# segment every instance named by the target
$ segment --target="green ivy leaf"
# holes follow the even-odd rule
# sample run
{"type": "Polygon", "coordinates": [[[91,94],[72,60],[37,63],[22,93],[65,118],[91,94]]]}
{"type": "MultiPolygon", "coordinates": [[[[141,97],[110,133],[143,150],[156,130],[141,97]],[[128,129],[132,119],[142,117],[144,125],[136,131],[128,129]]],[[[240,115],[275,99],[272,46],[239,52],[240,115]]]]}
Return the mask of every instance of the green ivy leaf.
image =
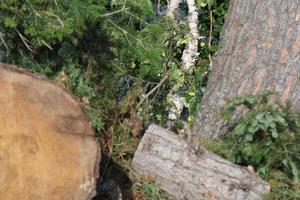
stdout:
{"type": "Polygon", "coordinates": [[[257,114],[255,119],[260,122],[262,122],[265,115],[264,113],[260,113],[258,114],[257,114]]]}
{"type": "Polygon", "coordinates": [[[249,105],[253,105],[256,101],[255,102],[255,98],[256,97],[250,96],[245,99],[246,103],[251,104],[249,105]]]}

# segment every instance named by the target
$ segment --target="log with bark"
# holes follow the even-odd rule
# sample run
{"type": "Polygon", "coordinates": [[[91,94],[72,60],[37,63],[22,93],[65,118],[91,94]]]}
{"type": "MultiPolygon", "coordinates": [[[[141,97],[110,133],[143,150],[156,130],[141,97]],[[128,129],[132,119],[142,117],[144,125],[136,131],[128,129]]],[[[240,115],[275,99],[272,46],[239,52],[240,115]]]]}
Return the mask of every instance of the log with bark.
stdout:
{"type": "Polygon", "coordinates": [[[262,199],[262,196],[269,191],[270,187],[250,168],[239,166],[232,163],[202,148],[196,153],[185,140],[173,133],[156,125],[151,125],[146,132],[135,154],[132,164],[133,168],[140,174],[145,176],[154,181],[164,190],[176,199],[195,200],[207,199],[222,200],[251,200],[262,199]]]}
{"type": "Polygon", "coordinates": [[[0,200],[13,200],[17,199],[28,200],[89,200],[95,193],[96,180],[99,174],[98,168],[100,159],[100,150],[95,138],[94,133],[89,119],[82,107],[67,91],[56,85],[42,76],[22,70],[10,65],[0,64],[0,200]]]}
{"type": "Polygon", "coordinates": [[[271,0],[230,0],[230,6],[229,13],[226,18],[220,45],[219,49],[213,62],[212,74],[210,76],[207,88],[199,109],[196,125],[193,132],[200,137],[209,139],[218,137],[226,133],[226,125],[220,115],[221,108],[228,99],[244,95],[253,94],[257,94],[263,91],[277,91],[281,96],[282,102],[289,100],[297,111],[300,111],[300,8],[298,0],[287,0],[283,1],[271,0]]]}

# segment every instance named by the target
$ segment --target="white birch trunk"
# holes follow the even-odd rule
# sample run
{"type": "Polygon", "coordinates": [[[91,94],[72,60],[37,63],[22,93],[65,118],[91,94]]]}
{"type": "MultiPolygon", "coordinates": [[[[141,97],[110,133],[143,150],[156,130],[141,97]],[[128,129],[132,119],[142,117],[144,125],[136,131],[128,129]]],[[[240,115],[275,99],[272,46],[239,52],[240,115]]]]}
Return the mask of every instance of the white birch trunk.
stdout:
{"type": "Polygon", "coordinates": [[[170,2],[169,2],[167,10],[166,15],[167,16],[171,18],[175,18],[175,12],[182,0],[170,0],[170,2]]]}
{"type": "Polygon", "coordinates": [[[189,11],[188,22],[188,26],[190,31],[187,37],[187,44],[182,56],[182,65],[183,69],[187,70],[191,70],[194,65],[199,54],[198,53],[198,47],[199,33],[197,28],[198,22],[198,11],[194,0],[187,0],[187,3],[189,11]]]}
{"type": "MultiPolygon", "coordinates": [[[[193,68],[195,64],[197,58],[199,54],[198,51],[198,41],[200,38],[199,33],[197,28],[198,22],[198,11],[194,0],[187,0],[187,3],[189,11],[189,15],[187,20],[189,29],[189,32],[187,36],[187,42],[184,52],[183,50],[182,61],[182,68],[190,73],[193,68]]],[[[168,94],[168,98],[171,105],[169,109],[168,119],[172,121],[173,121],[180,118],[179,117],[183,109],[186,104],[183,97],[177,94],[178,89],[174,88],[175,93],[174,94],[170,93],[168,94]]],[[[170,12],[174,7],[176,10],[175,6],[175,2],[171,1],[169,5],[170,10],[168,9],[170,12]]],[[[169,124],[171,123],[170,121],[169,124]]]]}

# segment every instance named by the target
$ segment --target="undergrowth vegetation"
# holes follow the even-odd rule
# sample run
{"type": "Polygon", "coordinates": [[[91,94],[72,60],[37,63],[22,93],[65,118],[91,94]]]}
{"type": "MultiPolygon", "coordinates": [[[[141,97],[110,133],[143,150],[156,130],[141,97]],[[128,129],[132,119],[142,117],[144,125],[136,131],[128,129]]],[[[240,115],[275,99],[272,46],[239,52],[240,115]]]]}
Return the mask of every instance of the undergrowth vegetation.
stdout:
{"type": "MultiPolygon", "coordinates": [[[[181,55],[187,43],[188,28],[186,23],[187,9],[184,5],[180,5],[179,20],[173,20],[164,16],[168,0],[66,0],[62,1],[34,0],[10,0],[0,2],[0,62],[11,63],[46,75],[70,90],[86,108],[102,147],[101,181],[114,180],[120,185],[124,199],[145,200],[165,200],[169,198],[153,184],[151,180],[137,175],[131,170],[130,163],[145,128],[152,122],[165,126],[167,119],[167,95],[173,87],[179,88],[186,101],[186,118],[192,125],[197,106],[204,92],[210,70],[210,58],[217,50],[221,30],[228,7],[228,0],[196,0],[199,16],[198,30],[201,36],[199,43],[199,57],[192,73],[188,73],[181,68],[181,55]]],[[[222,142],[202,143],[209,149],[238,164],[246,166],[251,165],[259,175],[269,182],[272,191],[266,199],[289,200],[300,199],[300,115],[294,112],[291,106],[280,103],[276,94],[268,92],[255,96],[245,96],[228,101],[223,112],[224,118],[229,128],[229,133],[222,142]]],[[[102,194],[94,199],[109,199],[102,194]]],[[[181,125],[180,121],[175,123],[181,125]]]]}
{"type": "Polygon", "coordinates": [[[299,180],[300,176],[300,115],[294,111],[289,103],[283,105],[278,96],[271,92],[267,92],[254,96],[246,96],[233,99],[228,101],[223,110],[223,116],[229,128],[229,132],[225,137],[223,141],[217,141],[204,145],[207,147],[222,156],[230,160],[235,163],[245,166],[252,166],[261,177],[268,181],[271,187],[271,193],[265,198],[279,200],[283,199],[288,200],[300,199],[300,184],[299,180]]]}
{"type": "Polygon", "coordinates": [[[181,67],[181,55],[187,43],[187,7],[182,4],[177,14],[179,20],[173,20],[165,16],[168,0],[66,0],[62,1],[32,0],[10,0],[0,2],[0,62],[11,63],[46,75],[70,90],[82,103],[86,107],[101,143],[103,154],[101,173],[101,182],[111,178],[120,185],[125,199],[167,199],[150,181],[143,181],[131,171],[130,163],[142,133],[149,124],[154,122],[161,125],[165,125],[167,118],[167,94],[176,86],[184,96],[187,103],[186,114],[191,124],[198,104],[204,92],[209,72],[210,57],[217,49],[224,16],[227,11],[228,1],[212,0],[196,0],[199,11],[199,20],[198,29],[202,38],[199,42],[199,50],[200,56],[192,73],[186,73],[181,67]],[[158,85],[154,93],[148,93],[158,85]],[[162,85],[158,84],[165,79],[162,85]]]}

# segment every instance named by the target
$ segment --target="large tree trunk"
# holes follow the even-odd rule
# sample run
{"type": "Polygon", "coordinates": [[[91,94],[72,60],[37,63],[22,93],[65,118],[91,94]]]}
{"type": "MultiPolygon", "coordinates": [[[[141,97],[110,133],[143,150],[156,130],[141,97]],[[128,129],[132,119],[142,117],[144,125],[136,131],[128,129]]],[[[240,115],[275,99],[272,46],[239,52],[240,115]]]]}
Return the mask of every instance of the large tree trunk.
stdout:
{"type": "Polygon", "coordinates": [[[194,132],[199,136],[207,138],[215,138],[224,133],[225,128],[220,116],[220,110],[226,100],[227,99],[246,94],[255,94],[266,90],[279,92],[282,101],[290,100],[298,111],[300,111],[300,7],[299,0],[286,0],[282,1],[274,0],[231,0],[229,13],[226,19],[221,44],[214,60],[212,73],[208,85],[206,93],[199,108],[199,112],[194,132]]]}
{"type": "Polygon", "coordinates": [[[226,200],[251,200],[262,199],[263,194],[267,193],[269,189],[269,185],[260,178],[250,169],[233,164],[214,154],[210,153],[203,149],[196,154],[184,140],[177,135],[160,127],[155,125],[151,125],[146,132],[136,152],[132,163],[133,167],[137,172],[146,176],[154,181],[173,197],[178,200],[199,200],[203,199],[226,200]]]}
{"type": "Polygon", "coordinates": [[[100,158],[99,146],[96,141],[92,127],[89,119],[78,102],[67,92],[43,77],[8,65],[0,64],[0,200],[13,200],[17,199],[28,200],[89,200],[95,193],[95,188],[96,180],[99,174],[98,169],[100,158]]]}

